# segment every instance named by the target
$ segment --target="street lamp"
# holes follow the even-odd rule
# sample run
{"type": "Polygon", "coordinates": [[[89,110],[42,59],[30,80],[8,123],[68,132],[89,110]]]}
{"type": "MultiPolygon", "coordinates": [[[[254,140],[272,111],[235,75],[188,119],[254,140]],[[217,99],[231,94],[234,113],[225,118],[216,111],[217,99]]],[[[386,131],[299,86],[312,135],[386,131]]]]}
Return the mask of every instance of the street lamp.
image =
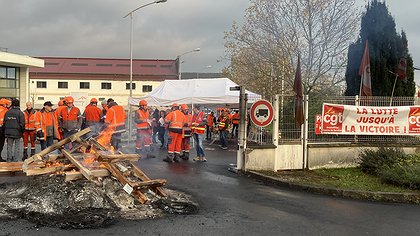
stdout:
{"type": "Polygon", "coordinates": [[[163,3],[168,1],[166,0],[158,0],[145,4],[131,11],[126,15],[122,18],[127,18],[125,17],[130,16],[130,91],[129,89],[130,93],[129,98],[133,97],[132,96],[132,85],[133,67],[133,25],[133,13],[138,10],[147,6],[154,4],[163,3]]]}
{"type": "MultiPolygon", "coordinates": [[[[202,71],[206,69],[209,69],[213,67],[210,65],[208,65],[204,67],[200,70],[202,71]]],[[[197,71],[196,79],[197,78],[198,80],[199,72],[200,71],[197,71]]]]}
{"type": "Polygon", "coordinates": [[[201,49],[199,48],[195,48],[197,49],[194,49],[190,51],[183,53],[182,54],[177,56],[178,66],[178,79],[181,80],[181,56],[185,55],[189,53],[195,52],[199,52],[201,49]]]}
{"type": "Polygon", "coordinates": [[[130,79],[129,87],[128,112],[128,128],[129,126],[128,135],[129,135],[128,140],[128,146],[130,146],[131,132],[131,110],[130,99],[132,98],[133,68],[133,13],[138,10],[147,6],[154,4],[163,3],[168,1],[166,0],[155,0],[155,1],[142,5],[131,11],[126,15],[122,18],[127,18],[125,17],[130,16],[130,73],[129,77],[130,75],[129,81],[130,79]]]}

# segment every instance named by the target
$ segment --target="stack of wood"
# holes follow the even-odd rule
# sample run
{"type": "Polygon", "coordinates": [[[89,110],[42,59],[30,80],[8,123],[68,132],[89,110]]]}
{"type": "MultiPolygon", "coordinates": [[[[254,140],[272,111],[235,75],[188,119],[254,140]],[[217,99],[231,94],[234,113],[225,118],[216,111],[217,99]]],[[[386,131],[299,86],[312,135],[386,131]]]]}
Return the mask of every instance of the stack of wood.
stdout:
{"type": "Polygon", "coordinates": [[[65,175],[65,181],[71,181],[79,179],[85,179],[96,182],[100,181],[102,177],[111,176],[115,178],[123,185],[123,189],[128,193],[134,196],[140,203],[144,204],[149,200],[144,193],[149,190],[162,197],[168,196],[161,187],[166,184],[166,179],[159,179],[151,180],[142,170],[138,168],[134,162],[139,160],[140,156],[136,154],[113,153],[92,137],[85,140],[82,137],[90,132],[89,127],[73,135],[58,142],[36,154],[22,162],[4,163],[0,163],[0,172],[16,172],[23,171],[28,176],[40,175],[44,174],[61,175],[65,175]],[[73,147],[71,150],[64,149],[64,145],[72,143],[73,147]],[[50,154],[56,150],[60,150],[61,154],[50,154]]]}

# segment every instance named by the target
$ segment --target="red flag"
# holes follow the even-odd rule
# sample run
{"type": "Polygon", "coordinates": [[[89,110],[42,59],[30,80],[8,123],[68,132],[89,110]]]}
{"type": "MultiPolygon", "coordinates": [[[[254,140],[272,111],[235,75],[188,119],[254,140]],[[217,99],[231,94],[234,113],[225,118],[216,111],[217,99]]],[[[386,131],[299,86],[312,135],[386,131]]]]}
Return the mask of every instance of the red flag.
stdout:
{"type": "Polygon", "coordinates": [[[359,75],[361,76],[361,84],[359,96],[372,96],[371,78],[370,67],[370,61],[369,54],[368,41],[366,40],[365,48],[362,60],[359,71],[359,75]]]}
{"type": "Polygon", "coordinates": [[[299,126],[300,126],[304,123],[303,106],[303,93],[302,78],[301,73],[300,54],[298,57],[297,69],[296,70],[294,82],[293,87],[293,92],[294,90],[296,96],[295,105],[295,123],[299,126]]]}
{"type": "Polygon", "coordinates": [[[406,71],[407,65],[406,58],[401,58],[397,67],[396,72],[396,73],[401,80],[406,81],[407,78],[405,77],[407,76],[406,71]]]}

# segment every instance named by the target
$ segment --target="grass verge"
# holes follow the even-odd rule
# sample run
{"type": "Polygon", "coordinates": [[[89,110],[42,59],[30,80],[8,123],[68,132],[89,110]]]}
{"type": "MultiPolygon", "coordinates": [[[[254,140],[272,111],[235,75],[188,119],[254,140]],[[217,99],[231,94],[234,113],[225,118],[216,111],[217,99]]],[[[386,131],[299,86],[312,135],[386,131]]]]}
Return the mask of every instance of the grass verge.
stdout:
{"type": "Polygon", "coordinates": [[[323,187],[335,188],[347,190],[355,190],[368,191],[381,192],[414,193],[420,193],[420,191],[383,183],[378,177],[366,174],[359,169],[361,168],[339,168],[335,169],[322,169],[303,171],[299,170],[293,171],[281,171],[277,172],[265,171],[257,171],[260,173],[270,176],[276,177],[284,181],[292,182],[294,183],[311,185],[323,187]]]}

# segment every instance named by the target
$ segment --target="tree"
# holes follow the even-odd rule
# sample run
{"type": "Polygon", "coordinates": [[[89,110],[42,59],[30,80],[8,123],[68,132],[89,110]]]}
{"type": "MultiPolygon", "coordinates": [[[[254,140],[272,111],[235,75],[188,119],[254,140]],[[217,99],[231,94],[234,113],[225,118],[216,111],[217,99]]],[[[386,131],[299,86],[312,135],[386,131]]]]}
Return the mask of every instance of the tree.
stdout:
{"type": "Polygon", "coordinates": [[[359,95],[360,83],[359,69],[365,43],[368,39],[370,57],[372,94],[378,96],[391,96],[394,83],[396,77],[395,72],[401,58],[405,58],[407,62],[407,76],[406,81],[401,80],[397,80],[394,96],[414,96],[415,90],[413,62],[412,58],[408,51],[408,40],[403,30],[401,34],[396,33],[396,27],[394,19],[390,14],[387,7],[384,2],[380,2],[377,0],[373,0],[366,6],[366,11],[362,17],[360,35],[357,41],[350,45],[348,53],[348,62],[346,72],[346,80],[347,86],[346,95],[359,95]]]}
{"type": "Polygon", "coordinates": [[[299,53],[302,59],[302,77],[305,94],[316,93],[323,93],[337,87],[338,84],[344,81],[344,68],[346,61],[346,53],[350,42],[354,39],[354,35],[357,30],[359,11],[354,8],[355,0],[252,0],[251,5],[245,12],[245,22],[240,28],[235,22],[230,31],[225,34],[226,42],[225,46],[227,55],[231,60],[231,64],[225,71],[234,81],[245,86],[249,89],[262,94],[266,97],[283,92],[290,94],[298,55],[299,53]]]}

